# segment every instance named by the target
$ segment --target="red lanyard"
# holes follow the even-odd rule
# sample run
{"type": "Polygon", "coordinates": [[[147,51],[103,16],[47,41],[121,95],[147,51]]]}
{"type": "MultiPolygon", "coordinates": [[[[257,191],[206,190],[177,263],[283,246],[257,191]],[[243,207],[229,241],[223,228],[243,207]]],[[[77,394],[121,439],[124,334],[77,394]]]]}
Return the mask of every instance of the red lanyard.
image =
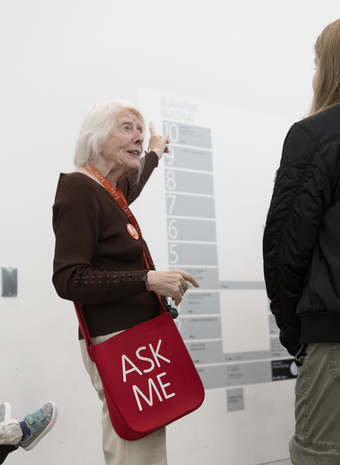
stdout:
{"type": "MultiPolygon", "coordinates": [[[[107,180],[96,168],[86,163],[82,166],[97,178],[110,194],[120,207],[128,219],[137,231],[139,235],[143,245],[143,253],[146,266],[147,270],[154,270],[155,268],[142,235],[140,228],[136,219],[132,213],[128,206],[125,198],[117,182],[116,190],[107,180]]],[[[166,307],[166,311],[171,314],[172,318],[176,318],[178,316],[178,311],[171,309],[171,305],[167,304],[166,307]],[[177,312],[176,316],[173,315],[172,311],[177,312]]],[[[161,299],[160,295],[156,293],[158,300],[160,308],[160,313],[165,312],[165,309],[161,299]]]]}
{"type": "Polygon", "coordinates": [[[141,239],[143,246],[143,250],[146,263],[148,269],[153,269],[154,265],[153,266],[152,260],[146,246],[138,223],[136,219],[131,211],[128,206],[125,198],[118,184],[116,185],[116,189],[112,186],[102,174],[93,166],[86,163],[83,166],[85,169],[95,176],[111,195],[120,207],[127,218],[132,225],[138,233],[141,239]]]}

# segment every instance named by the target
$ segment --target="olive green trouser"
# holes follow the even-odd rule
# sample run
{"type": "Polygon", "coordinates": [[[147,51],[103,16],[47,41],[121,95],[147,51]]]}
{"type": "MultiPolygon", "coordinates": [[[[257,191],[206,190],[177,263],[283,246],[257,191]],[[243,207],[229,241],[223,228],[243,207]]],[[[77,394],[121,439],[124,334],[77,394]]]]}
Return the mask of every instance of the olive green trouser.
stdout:
{"type": "Polygon", "coordinates": [[[295,434],[290,443],[290,452],[292,463],[296,465],[340,465],[340,343],[314,343],[304,345],[295,358],[302,364],[299,370],[295,391],[296,396],[295,409],[295,417],[296,421],[295,434]]]}

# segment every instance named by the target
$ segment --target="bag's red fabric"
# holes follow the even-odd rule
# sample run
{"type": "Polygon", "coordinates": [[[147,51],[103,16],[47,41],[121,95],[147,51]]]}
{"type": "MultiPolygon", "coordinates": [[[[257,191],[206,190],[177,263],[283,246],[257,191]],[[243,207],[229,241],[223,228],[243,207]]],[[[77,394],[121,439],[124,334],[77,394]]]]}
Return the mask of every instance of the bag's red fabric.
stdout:
{"type": "Polygon", "coordinates": [[[169,313],[164,313],[159,316],[116,335],[104,342],[96,345],[90,344],[88,348],[90,357],[95,362],[101,378],[112,424],[118,435],[127,440],[136,440],[148,435],[197,409],[202,403],[204,399],[204,387],[175,323],[169,313]]]}

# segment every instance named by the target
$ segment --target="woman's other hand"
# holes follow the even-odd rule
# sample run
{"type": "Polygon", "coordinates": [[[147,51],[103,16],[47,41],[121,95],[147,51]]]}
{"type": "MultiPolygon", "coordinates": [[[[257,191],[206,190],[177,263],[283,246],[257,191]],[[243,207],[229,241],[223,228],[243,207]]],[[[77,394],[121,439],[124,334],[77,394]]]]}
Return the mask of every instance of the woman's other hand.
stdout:
{"type": "Polygon", "coordinates": [[[158,135],[154,129],[154,125],[151,121],[150,123],[149,130],[150,132],[149,149],[157,154],[157,155],[160,160],[164,152],[165,153],[169,153],[169,148],[167,144],[169,144],[169,137],[168,135],[162,136],[158,135]]]}
{"type": "Polygon", "coordinates": [[[188,288],[188,282],[192,284],[192,285],[197,288],[200,286],[192,275],[186,272],[180,270],[162,271],[154,271],[150,270],[147,275],[147,279],[146,284],[148,291],[153,291],[158,294],[165,297],[170,297],[175,303],[175,305],[179,305],[182,299],[182,297],[188,288]]]}

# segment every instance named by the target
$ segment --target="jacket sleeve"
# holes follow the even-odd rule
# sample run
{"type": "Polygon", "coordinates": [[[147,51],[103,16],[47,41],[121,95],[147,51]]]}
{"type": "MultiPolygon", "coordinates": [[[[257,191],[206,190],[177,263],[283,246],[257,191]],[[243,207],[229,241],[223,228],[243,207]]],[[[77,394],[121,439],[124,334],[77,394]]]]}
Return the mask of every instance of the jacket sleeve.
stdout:
{"type": "Polygon", "coordinates": [[[150,152],[144,156],[144,165],[139,179],[137,182],[137,172],[119,181],[118,183],[121,189],[129,206],[139,196],[146,183],[150,177],[153,171],[158,165],[159,158],[155,152],[150,152]]]}
{"type": "Polygon", "coordinates": [[[322,150],[307,131],[300,124],[295,124],[288,133],[284,144],[281,162],[277,175],[272,198],[267,218],[263,241],[264,271],[267,293],[271,303],[271,310],[274,315],[280,331],[280,340],[291,355],[295,355],[300,347],[300,324],[296,311],[304,286],[307,277],[313,250],[318,238],[323,213],[330,201],[331,195],[329,177],[322,150]]]}

